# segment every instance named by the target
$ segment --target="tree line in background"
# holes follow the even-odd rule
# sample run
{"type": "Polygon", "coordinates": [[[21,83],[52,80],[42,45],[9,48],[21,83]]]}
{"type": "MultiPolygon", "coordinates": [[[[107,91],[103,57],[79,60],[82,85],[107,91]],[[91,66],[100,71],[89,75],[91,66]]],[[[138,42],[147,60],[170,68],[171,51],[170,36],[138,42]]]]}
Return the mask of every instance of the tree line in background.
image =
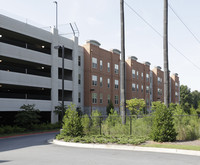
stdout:
{"type": "Polygon", "coordinates": [[[199,115],[200,113],[200,92],[196,90],[191,92],[190,87],[189,89],[187,85],[181,85],[180,88],[180,104],[182,109],[188,114],[190,114],[190,108],[194,108],[199,115]]]}

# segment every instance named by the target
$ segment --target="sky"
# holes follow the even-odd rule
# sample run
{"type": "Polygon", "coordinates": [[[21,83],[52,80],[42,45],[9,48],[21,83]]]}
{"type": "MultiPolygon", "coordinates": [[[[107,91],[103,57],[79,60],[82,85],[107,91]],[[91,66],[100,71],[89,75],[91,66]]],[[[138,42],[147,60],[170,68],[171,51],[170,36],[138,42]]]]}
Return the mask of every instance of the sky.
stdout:
{"type": "MultiPolygon", "coordinates": [[[[181,85],[187,85],[192,91],[196,90],[200,91],[200,25],[200,0],[169,0],[170,5],[183,22],[182,23],[173,12],[171,8],[169,8],[169,14],[168,39],[170,43],[169,46],[169,70],[173,73],[178,73],[181,85]],[[186,28],[183,24],[184,23],[188,27],[186,28]]],[[[96,40],[101,44],[101,48],[109,50],[112,49],[121,49],[120,42],[120,0],[57,0],[58,4],[58,22],[60,34],[67,34],[72,32],[68,23],[76,23],[79,31],[79,44],[82,45],[88,40],[96,40]]],[[[130,56],[136,56],[141,63],[147,61],[151,63],[151,70],[156,66],[161,66],[163,70],[163,41],[162,37],[163,33],[163,0],[125,0],[125,49],[126,59],[130,56]],[[140,17],[144,18],[154,29],[154,30],[143,21],[140,17]],[[160,36],[157,32],[161,34],[160,36]]],[[[56,10],[56,6],[53,0],[0,0],[0,13],[27,23],[31,23],[42,28],[55,26],[56,10]]],[[[70,38],[70,35],[63,35],[66,37],[70,38]]]]}

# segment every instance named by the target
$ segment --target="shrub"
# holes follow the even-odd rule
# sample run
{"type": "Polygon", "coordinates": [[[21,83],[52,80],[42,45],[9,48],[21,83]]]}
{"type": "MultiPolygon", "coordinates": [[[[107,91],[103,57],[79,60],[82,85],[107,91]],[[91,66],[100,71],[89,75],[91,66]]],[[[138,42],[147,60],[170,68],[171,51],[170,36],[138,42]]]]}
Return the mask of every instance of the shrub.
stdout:
{"type": "Polygon", "coordinates": [[[153,124],[152,129],[151,136],[154,141],[162,142],[175,141],[176,139],[177,134],[174,128],[173,118],[172,114],[171,109],[166,107],[163,103],[159,102],[153,102],[152,110],[154,111],[153,116],[153,124]]]}
{"type": "Polygon", "coordinates": [[[85,115],[81,117],[81,122],[83,127],[83,131],[85,135],[88,135],[90,132],[90,128],[91,124],[90,119],[86,113],[85,115]]]}
{"type": "Polygon", "coordinates": [[[19,111],[15,117],[15,121],[14,122],[19,126],[27,129],[31,129],[33,124],[38,124],[40,122],[39,118],[40,120],[39,110],[37,109],[35,109],[35,105],[34,104],[32,105],[28,105],[30,104],[26,105],[25,104],[19,108],[23,110],[21,111],[19,111]]]}
{"type": "Polygon", "coordinates": [[[101,122],[100,124],[101,120],[100,116],[101,118],[101,113],[97,110],[93,111],[92,112],[92,122],[91,133],[94,134],[99,134],[100,132],[100,126],[101,122]]]}
{"type": "Polygon", "coordinates": [[[78,116],[78,112],[77,112],[74,104],[70,104],[72,105],[69,105],[64,117],[63,122],[64,122],[63,127],[62,134],[67,135],[65,136],[70,136],[75,137],[84,135],[83,134],[83,127],[81,122],[81,118],[78,116]]]}
{"type": "Polygon", "coordinates": [[[121,118],[117,113],[117,111],[114,111],[112,108],[109,115],[110,116],[108,116],[104,122],[103,121],[102,128],[103,132],[105,135],[116,134],[116,129],[117,125],[121,125],[121,118]]]}
{"type": "Polygon", "coordinates": [[[149,137],[151,133],[152,125],[152,116],[144,116],[143,118],[139,118],[131,117],[132,123],[132,135],[136,136],[136,137],[140,136],[149,137]]]}
{"type": "Polygon", "coordinates": [[[175,128],[178,134],[177,137],[178,140],[194,140],[199,138],[200,136],[200,122],[196,111],[192,107],[190,110],[190,114],[192,115],[187,115],[189,114],[185,113],[181,106],[178,105],[175,110],[174,114],[175,128]]]}

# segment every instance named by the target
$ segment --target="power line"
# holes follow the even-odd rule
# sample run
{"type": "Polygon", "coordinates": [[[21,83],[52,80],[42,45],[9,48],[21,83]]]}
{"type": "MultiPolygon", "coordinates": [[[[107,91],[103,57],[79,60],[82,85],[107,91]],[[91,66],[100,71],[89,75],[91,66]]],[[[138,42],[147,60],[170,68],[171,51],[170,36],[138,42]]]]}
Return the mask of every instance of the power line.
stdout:
{"type": "Polygon", "coordinates": [[[175,11],[170,4],[168,4],[170,8],[175,15],[181,22],[192,35],[196,40],[200,45],[200,41],[197,37],[189,28],[183,21],[180,17],[175,11]]]}
{"type": "MultiPolygon", "coordinates": [[[[156,32],[162,39],[163,37],[160,32],[159,32],[147,21],[135,10],[134,11],[133,7],[131,7],[128,3],[124,1],[124,2],[126,5],[126,6],[130,8],[132,12],[133,12],[147,24],[154,32],[156,32]]],[[[169,45],[173,48],[181,55],[195,67],[199,70],[200,70],[200,67],[198,66],[187,57],[179,50],[171,43],[168,41],[169,45]]]]}

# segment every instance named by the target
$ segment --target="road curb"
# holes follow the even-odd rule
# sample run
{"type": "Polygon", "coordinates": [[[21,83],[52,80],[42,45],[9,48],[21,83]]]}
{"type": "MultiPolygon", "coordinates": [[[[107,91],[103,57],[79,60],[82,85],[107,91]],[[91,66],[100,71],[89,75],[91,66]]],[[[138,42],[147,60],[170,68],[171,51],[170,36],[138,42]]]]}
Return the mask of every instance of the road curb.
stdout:
{"type": "Polygon", "coordinates": [[[129,146],[124,145],[106,144],[86,144],[78,143],[66,142],[54,139],[51,143],[58,145],[70,147],[88,148],[97,149],[109,149],[120,150],[135,151],[139,151],[154,152],[165,153],[178,154],[189,155],[196,156],[200,156],[200,151],[187,150],[175,149],[157,148],[151,147],[147,147],[129,146]]]}
{"type": "Polygon", "coordinates": [[[35,135],[49,133],[55,133],[60,131],[58,130],[54,131],[45,131],[44,133],[44,131],[33,133],[21,134],[17,135],[5,136],[0,137],[0,139],[4,139],[11,138],[20,137],[24,136],[35,135]]]}

